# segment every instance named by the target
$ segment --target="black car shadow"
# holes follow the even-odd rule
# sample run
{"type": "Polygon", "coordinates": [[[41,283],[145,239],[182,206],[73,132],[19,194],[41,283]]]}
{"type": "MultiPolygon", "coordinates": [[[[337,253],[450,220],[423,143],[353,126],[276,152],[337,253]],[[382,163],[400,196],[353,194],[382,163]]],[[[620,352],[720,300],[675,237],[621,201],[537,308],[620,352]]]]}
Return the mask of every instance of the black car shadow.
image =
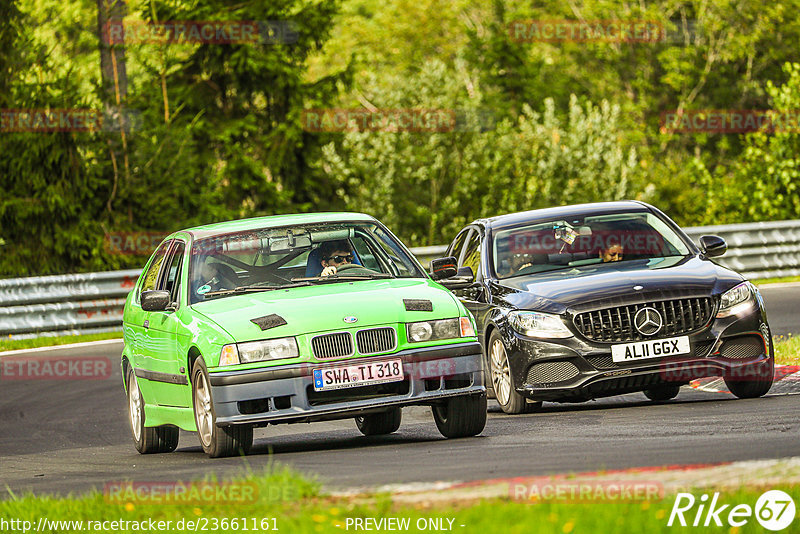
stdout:
{"type": "MultiPolygon", "coordinates": [[[[493,415],[513,417],[538,416],[569,412],[578,412],[602,410],[606,411],[618,409],[624,409],[670,405],[684,405],[735,401],[740,400],[731,394],[723,392],[704,392],[693,390],[687,392],[682,391],[677,398],[666,401],[652,401],[645,398],[638,398],[638,394],[628,394],[637,396],[630,398],[610,397],[576,403],[565,403],[545,402],[542,407],[531,413],[512,415],[505,414],[497,403],[490,403],[488,413],[493,415]]],[[[762,400],[770,397],[768,396],[759,398],[762,400]]]]}

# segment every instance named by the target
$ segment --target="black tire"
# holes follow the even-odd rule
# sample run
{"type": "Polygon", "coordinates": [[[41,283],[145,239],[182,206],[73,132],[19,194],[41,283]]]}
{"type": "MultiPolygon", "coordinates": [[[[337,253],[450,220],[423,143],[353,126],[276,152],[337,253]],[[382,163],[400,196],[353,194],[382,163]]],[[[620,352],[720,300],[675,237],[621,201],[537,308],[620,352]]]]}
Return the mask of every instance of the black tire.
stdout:
{"type": "Polygon", "coordinates": [[[207,369],[202,357],[196,359],[192,372],[192,401],[196,427],[202,448],[207,455],[212,458],[226,457],[236,455],[247,455],[252,447],[253,439],[253,426],[246,425],[217,426],[207,369]],[[203,424],[198,415],[198,409],[202,409],[203,424]]]}
{"type": "Polygon", "coordinates": [[[461,396],[448,399],[444,404],[434,405],[432,409],[435,422],[441,434],[447,438],[456,438],[474,436],[481,433],[485,427],[487,419],[487,399],[485,394],[471,396],[461,396]]]}
{"type": "Polygon", "coordinates": [[[356,425],[361,433],[366,436],[382,435],[394,433],[400,427],[402,416],[402,412],[401,408],[394,408],[386,412],[361,416],[355,418],[356,425]]]}
{"type": "Polygon", "coordinates": [[[753,380],[744,380],[734,377],[725,377],[725,383],[731,393],[740,399],[757,398],[766,394],[772,386],[774,379],[774,356],[770,354],[769,360],[763,364],[759,366],[755,374],[757,378],[753,380]]]}
{"type": "Polygon", "coordinates": [[[513,373],[510,372],[510,361],[501,337],[496,329],[491,332],[487,351],[489,376],[489,383],[491,383],[497,401],[503,411],[508,414],[521,414],[527,412],[527,399],[516,391],[513,381],[513,373]],[[509,390],[506,394],[497,390],[503,387],[497,380],[502,380],[499,375],[506,375],[506,370],[508,370],[506,378],[509,382],[509,390]],[[498,367],[498,363],[495,359],[504,360],[507,368],[498,367]],[[497,348],[502,353],[495,356],[493,351],[497,348]]]}
{"type": "Polygon", "coordinates": [[[174,451],[177,447],[179,439],[179,428],[170,425],[155,427],[145,427],[145,406],[133,369],[129,366],[126,373],[126,377],[128,401],[128,418],[136,450],[141,454],[166,453],[174,451]]]}
{"type": "Polygon", "coordinates": [[[666,385],[656,386],[643,391],[644,395],[649,399],[657,402],[670,400],[676,397],[679,393],[681,385],[671,385],[666,385]]]}

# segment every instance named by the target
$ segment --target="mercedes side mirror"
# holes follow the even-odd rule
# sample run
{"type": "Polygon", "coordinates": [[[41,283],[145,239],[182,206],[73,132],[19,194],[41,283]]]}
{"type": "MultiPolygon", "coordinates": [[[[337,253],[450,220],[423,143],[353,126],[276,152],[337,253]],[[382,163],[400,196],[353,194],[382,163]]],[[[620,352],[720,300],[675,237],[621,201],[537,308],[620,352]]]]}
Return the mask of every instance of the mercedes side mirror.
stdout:
{"type": "Polygon", "coordinates": [[[442,285],[450,290],[465,289],[473,285],[475,281],[475,276],[471,267],[467,266],[458,268],[454,276],[439,280],[442,285]]]}
{"type": "Polygon", "coordinates": [[[171,296],[169,291],[163,290],[151,290],[145,291],[141,294],[141,306],[144,311],[165,311],[170,304],[171,296]]]}
{"type": "Polygon", "coordinates": [[[457,260],[453,257],[445,257],[431,260],[430,266],[431,278],[438,281],[444,279],[456,276],[458,272],[457,267],[457,260]]]}
{"type": "Polygon", "coordinates": [[[727,245],[724,239],[715,235],[704,235],[700,237],[700,247],[704,256],[709,257],[717,257],[723,255],[727,250],[727,245]]]}
{"type": "Polygon", "coordinates": [[[462,281],[471,283],[475,281],[475,276],[473,271],[471,267],[467,266],[463,266],[457,269],[456,277],[462,281]]]}

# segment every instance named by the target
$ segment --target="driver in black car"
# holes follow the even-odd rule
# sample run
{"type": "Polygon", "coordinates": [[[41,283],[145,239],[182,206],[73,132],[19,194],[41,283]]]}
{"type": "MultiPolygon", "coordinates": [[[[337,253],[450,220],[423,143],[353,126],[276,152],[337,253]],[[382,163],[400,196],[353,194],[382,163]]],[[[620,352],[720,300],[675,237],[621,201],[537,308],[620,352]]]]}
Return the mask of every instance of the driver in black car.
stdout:
{"type": "Polygon", "coordinates": [[[335,274],[343,265],[352,264],[354,257],[349,244],[346,240],[340,240],[338,241],[331,241],[323,243],[320,247],[321,255],[320,253],[321,264],[323,268],[320,276],[329,276],[335,274]]]}

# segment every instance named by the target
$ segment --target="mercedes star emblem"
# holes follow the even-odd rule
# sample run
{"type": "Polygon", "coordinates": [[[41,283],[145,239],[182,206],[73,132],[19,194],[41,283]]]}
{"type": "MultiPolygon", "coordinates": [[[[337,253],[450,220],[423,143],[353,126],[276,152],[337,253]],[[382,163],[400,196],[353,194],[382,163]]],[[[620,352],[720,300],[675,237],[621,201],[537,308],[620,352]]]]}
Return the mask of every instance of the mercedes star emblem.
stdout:
{"type": "Polygon", "coordinates": [[[637,311],[634,317],[634,325],[640,333],[646,336],[651,336],[659,332],[663,325],[663,320],[661,314],[655,309],[651,307],[644,307],[637,311]]]}

